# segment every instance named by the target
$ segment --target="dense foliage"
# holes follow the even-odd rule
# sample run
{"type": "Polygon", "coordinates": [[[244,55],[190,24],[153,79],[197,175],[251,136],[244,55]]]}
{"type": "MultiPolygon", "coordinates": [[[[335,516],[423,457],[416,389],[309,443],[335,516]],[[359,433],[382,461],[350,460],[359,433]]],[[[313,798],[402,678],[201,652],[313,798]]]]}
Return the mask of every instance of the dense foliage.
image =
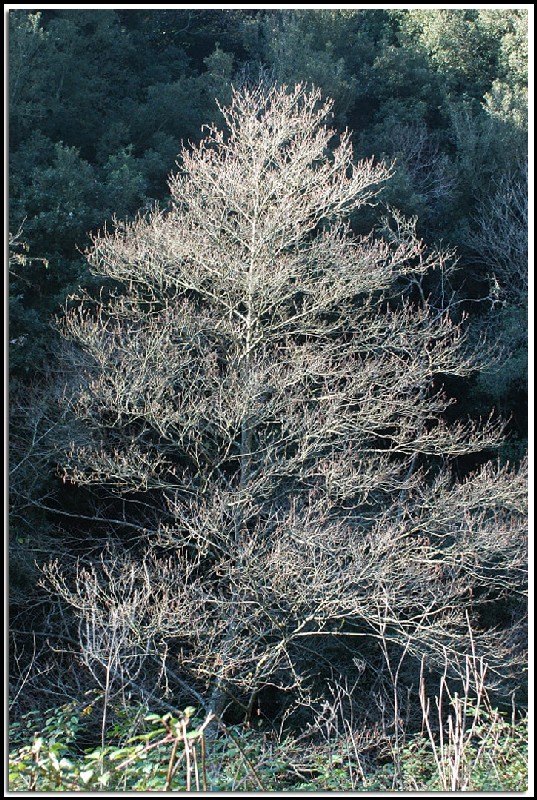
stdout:
{"type": "MultiPolygon", "coordinates": [[[[335,370],[335,336],[369,292],[376,308],[351,322],[344,341],[359,361],[367,346],[351,344],[366,319],[378,325],[368,345],[382,349],[389,333],[407,329],[410,352],[434,311],[438,328],[422,341],[444,342],[451,356],[408,392],[416,359],[403,354],[408,385],[401,386],[385,356],[375,380],[398,402],[401,418],[381,412],[372,387],[366,407],[376,425],[352,440],[357,448],[370,448],[368,437],[381,435],[381,449],[396,455],[397,467],[380,456],[374,464],[381,486],[364,505],[399,499],[381,521],[393,535],[404,500],[414,548],[442,541],[437,557],[465,582],[485,650],[498,637],[495,686],[498,702],[525,706],[525,680],[512,675],[523,660],[524,575],[515,541],[524,523],[522,463],[527,445],[528,182],[527,173],[527,10],[490,8],[389,10],[17,10],[9,12],[9,256],[11,705],[14,719],[57,705],[58,720],[35,722],[33,743],[15,733],[14,788],[106,788],[105,772],[118,788],[132,787],[127,768],[121,779],[104,762],[115,747],[124,760],[136,754],[126,735],[152,737],[161,717],[140,721],[190,674],[197,701],[186,691],[176,703],[209,702],[217,687],[208,678],[211,651],[185,650],[183,675],[166,675],[167,652],[155,645],[156,662],[149,669],[131,637],[124,670],[143,709],[121,694],[121,670],[106,688],[99,724],[72,750],[76,735],[58,733],[72,712],[78,721],[86,691],[103,685],[102,670],[112,671],[102,652],[82,655],[83,672],[73,664],[89,614],[76,614],[75,585],[84,585],[102,616],[108,614],[131,582],[161,572],[160,598],[171,604],[173,527],[186,522],[198,550],[195,565],[182,558],[185,620],[209,613],[195,598],[201,568],[212,578],[211,603],[222,596],[218,577],[226,570],[235,604],[241,568],[254,588],[264,570],[277,568],[262,547],[266,519],[278,517],[277,530],[301,527],[306,539],[314,516],[356,507],[356,474],[342,447],[330,472],[340,487],[329,503],[311,493],[307,521],[299,504],[275,513],[276,471],[265,457],[263,479],[254,488],[265,504],[243,502],[247,431],[239,422],[222,423],[226,391],[238,405],[249,402],[218,349],[236,347],[238,327],[214,317],[199,264],[168,290],[184,304],[171,310],[157,290],[136,241],[149,248],[151,265],[170,261],[168,227],[183,202],[210,216],[223,213],[214,198],[201,200],[178,173],[168,190],[168,175],[201,167],[190,146],[228,123],[233,86],[305,83],[334,100],[332,125],[340,132],[348,125],[355,163],[367,164],[376,204],[345,208],[352,234],[375,269],[369,282],[347,294],[322,269],[320,249],[314,269],[321,299],[329,284],[335,293],[322,309],[308,306],[308,280],[291,302],[323,321],[323,354],[286,372],[285,361],[313,331],[294,329],[268,343],[256,364],[255,398],[267,453],[276,454],[275,423],[291,412],[300,392],[343,394],[344,385],[366,398],[356,379],[335,370]],[[235,471],[241,523],[257,536],[260,559],[224,558],[215,529],[229,523],[222,500],[235,471]],[[425,438],[437,423],[458,431],[466,446],[412,442],[400,419],[417,419],[417,396],[425,438]],[[88,375],[88,361],[59,335],[67,326],[72,341],[102,361],[85,396],[74,401],[72,376],[88,375]],[[166,391],[182,382],[190,388],[189,412],[197,424],[180,425],[166,391]],[[209,503],[195,480],[210,484],[217,464],[225,477],[209,503]],[[91,325],[105,318],[128,322],[123,332],[104,325],[108,340],[91,325]],[[486,419],[505,420],[503,439],[497,423],[465,428],[467,417],[486,419]],[[181,327],[181,343],[158,334],[161,324],[181,327]],[[171,346],[182,348],[181,370],[172,378],[171,346]],[[470,364],[467,353],[485,350],[483,336],[496,351],[470,364]],[[95,456],[96,419],[103,423],[101,464],[95,456]],[[383,274],[390,259],[406,264],[395,277],[383,274]],[[158,550],[147,553],[149,531],[159,531],[158,550]],[[84,763],[98,744],[99,773],[84,763]],[[119,350],[127,393],[114,372],[119,350]],[[154,395],[137,389],[136,377],[146,385],[155,378],[154,395]],[[48,583],[42,583],[43,567],[53,559],[66,571],[48,566],[48,583]],[[166,472],[173,438],[181,444],[166,472]],[[159,698],[146,695],[148,684],[161,686],[159,698]],[[456,541],[466,535],[463,567],[456,541]],[[158,320],[148,340],[144,320],[158,320]],[[166,364],[149,356],[160,347],[166,364]]],[[[232,685],[236,695],[227,726],[256,710],[264,724],[298,737],[306,729],[319,751],[319,763],[282,780],[295,789],[302,773],[316,776],[312,789],[397,785],[439,786],[442,778],[432,740],[420,740],[411,698],[423,647],[407,648],[395,629],[426,609],[419,577],[399,571],[410,551],[394,564],[404,608],[396,619],[377,608],[377,629],[386,649],[347,643],[371,634],[372,612],[357,620],[343,586],[333,586],[328,613],[314,579],[306,617],[342,636],[322,651],[325,664],[348,663],[348,679],[360,681],[370,731],[382,723],[387,738],[375,746],[375,776],[362,774],[358,750],[349,757],[320,746],[325,699],[309,694],[311,718],[291,716],[288,694],[311,672],[311,650],[291,653],[290,636],[302,623],[280,589],[241,595],[242,615],[255,595],[264,639],[263,604],[291,615],[291,627],[272,624],[267,643],[292,665],[287,676],[280,662],[256,670],[260,654],[235,651],[232,685]],[[408,740],[396,738],[403,703],[408,719],[408,740]],[[392,762],[382,749],[388,740],[398,753],[392,762]],[[413,773],[418,761],[431,767],[426,776],[413,773]]],[[[518,790],[523,737],[523,717],[507,725],[490,705],[485,737],[495,753],[506,753],[505,774],[471,779],[477,788],[518,790]]],[[[312,404],[300,438],[279,427],[287,478],[315,431],[332,431],[356,423],[356,407],[342,403],[321,414],[312,404]]],[[[226,737],[228,775],[214,780],[218,788],[256,785],[248,763],[295,763],[281,737],[262,752],[252,740],[250,761],[226,737]]],[[[187,225],[182,232],[224,286],[223,264],[235,245],[233,213],[222,253],[205,245],[187,225]]],[[[154,787],[165,785],[172,763],[157,747],[144,762],[154,787]]],[[[231,605],[211,630],[187,635],[225,649],[228,641],[217,632],[231,605]]],[[[266,286],[266,313],[277,314],[278,271],[266,286]]],[[[321,213],[299,247],[330,226],[321,213]]],[[[288,541],[287,558],[301,564],[306,555],[288,541]]],[[[380,563],[371,541],[358,558],[380,563]]],[[[321,556],[314,547],[318,580],[327,581],[321,556]]],[[[306,458],[308,492],[319,478],[306,458]]],[[[339,723],[348,734],[350,699],[339,723]]],[[[452,615],[456,593],[441,595],[452,615]]],[[[336,528],[331,546],[341,546],[343,527],[336,528]]],[[[483,751],[478,734],[472,741],[476,756],[483,751]]],[[[375,381],[365,365],[359,379],[375,381]]],[[[279,577],[289,593],[293,577],[279,577]]],[[[457,634],[468,634],[459,615],[457,634]]],[[[318,452],[326,457],[328,436],[318,452]]]]}

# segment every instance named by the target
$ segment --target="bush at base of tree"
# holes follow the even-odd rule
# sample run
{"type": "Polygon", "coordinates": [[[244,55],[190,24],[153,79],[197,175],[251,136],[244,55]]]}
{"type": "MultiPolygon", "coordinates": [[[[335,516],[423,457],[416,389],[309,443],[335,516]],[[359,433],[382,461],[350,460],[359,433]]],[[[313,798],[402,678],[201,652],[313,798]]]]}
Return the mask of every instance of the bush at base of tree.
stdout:
{"type": "MultiPolygon", "coordinates": [[[[82,703],[70,703],[43,714],[30,713],[12,725],[10,735],[9,772],[9,791],[60,791],[304,791],[443,791],[443,769],[452,770],[451,754],[446,754],[446,763],[438,761],[436,747],[424,736],[410,734],[397,754],[390,739],[371,741],[371,734],[353,729],[350,719],[323,721],[324,736],[316,742],[310,736],[298,735],[276,738],[263,731],[239,727],[225,728],[220,738],[209,747],[204,740],[205,720],[192,717],[193,709],[163,715],[147,713],[147,708],[126,708],[111,730],[104,745],[80,747],[80,738],[86,738],[88,725],[94,725],[99,701],[97,697],[82,703]]],[[[470,747],[466,748],[463,769],[468,770],[468,791],[524,792],[528,782],[527,719],[510,722],[488,707],[481,715],[470,747]]]]}

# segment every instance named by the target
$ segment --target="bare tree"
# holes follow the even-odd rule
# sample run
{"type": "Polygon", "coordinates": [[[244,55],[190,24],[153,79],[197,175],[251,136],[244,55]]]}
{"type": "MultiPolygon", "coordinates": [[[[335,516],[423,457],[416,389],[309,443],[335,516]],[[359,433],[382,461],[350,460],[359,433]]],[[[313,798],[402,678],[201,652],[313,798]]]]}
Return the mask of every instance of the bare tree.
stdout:
{"type": "Polygon", "coordinates": [[[397,164],[402,166],[409,176],[415,191],[420,194],[427,205],[429,210],[436,205],[445,203],[453,198],[455,190],[456,179],[449,166],[449,161],[446,155],[441,152],[439,142],[432,136],[424,122],[402,123],[400,119],[394,118],[386,133],[386,143],[389,152],[395,156],[397,164]]]}
{"type": "MultiPolygon", "coordinates": [[[[331,104],[299,85],[290,90],[263,86],[235,91],[231,105],[222,109],[228,132],[211,129],[198,147],[183,151],[180,171],[170,179],[172,206],[95,236],[88,258],[93,270],[115,284],[96,300],[81,293],[63,320],[67,381],[64,399],[73,416],[73,433],[63,460],[64,480],[104,487],[121,497],[126,521],[139,527],[141,541],[174,555],[174,583],[170,591],[169,569],[152,569],[143,604],[134,602],[132,580],[123,599],[101,570],[70,588],[56,570],[53,586],[85,619],[96,596],[107,610],[128,608],[120,627],[134,665],[133,646],[165,654],[167,676],[205,699],[218,716],[231,698],[250,713],[259,689],[272,684],[305,699],[324,640],[344,640],[359,654],[362,642],[396,642],[418,657],[464,659],[466,644],[465,611],[503,593],[523,592],[525,475],[489,466],[458,484],[450,474],[450,459],[496,446],[502,432],[498,423],[445,423],[445,411],[453,402],[442,390],[442,375],[468,376],[486,360],[486,351],[469,349],[462,327],[422,298],[416,305],[400,296],[398,278],[441,268],[447,255],[426,249],[410,228],[390,239],[352,236],[347,215],[374,199],[391,168],[368,160],[354,164],[348,132],[338,139],[326,123],[331,104]]],[[[493,667],[502,663],[501,637],[481,636],[493,667]]],[[[134,557],[125,555],[125,576],[134,557]]]]}
{"type": "Polygon", "coordinates": [[[488,268],[490,277],[498,283],[501,298],[520,307],[525,307],[528,299],[528,167],[526,162],[513,174],[506,173],[497,181],[494,193],[489,197],[480,201],[473,221],[472,232],[467,238],[467,243],[473,248],[479,259],[488,268]]]}

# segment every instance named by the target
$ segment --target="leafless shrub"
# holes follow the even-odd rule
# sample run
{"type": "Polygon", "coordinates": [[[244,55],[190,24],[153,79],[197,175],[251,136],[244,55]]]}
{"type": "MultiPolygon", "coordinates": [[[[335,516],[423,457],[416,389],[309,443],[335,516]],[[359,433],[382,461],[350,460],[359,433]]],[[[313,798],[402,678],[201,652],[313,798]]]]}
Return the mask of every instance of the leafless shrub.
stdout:
{"type": "Polygon", "coordinates": [[[460,693],[451,689],[446,678],[448,670],[447,662],[439,683],[439,690],[435,698],[437,720],[435,729],[430,700],[427,696],[423,665],[420,677],[420,697],[424,726],[431,746],[440,786],[443,791],[468,791],[472,789],[471,783],[476,767],[486,765],[492,774],[499,774],[494,761],[501,749],[499,741],[508,726],[492,705],[487,688],[487,664],[477,655],[472,639],[472,649],[465,659],[465,672],[460,693]]]}
{"type": "Polygon", "coordinates": [[[501,299],[524,307],[528,299],[528,234],[529,230],[528,209],[529,202],[527,165],[523,165],[516,173],[503,175],[496,183],[496,188],[492,196],[482,199],[478,205],[470,233],[467,238],[468,243],[488,270],[491,278],[499,285],[501,299]]]}
{"type": "Polygon", "coordinates": [[[398,120],[389,128],[386,144],[390,152],[396,159],[398,165],[402,165],[410,176],[416,191],[420,193],[426,203],[434,204],[440,202],[445,202],[453,198],[456,187],[456,178],[453,170],[450,166],[448,157],[441,150],[439,144],[423,122],[402,123],[398,120]]]}

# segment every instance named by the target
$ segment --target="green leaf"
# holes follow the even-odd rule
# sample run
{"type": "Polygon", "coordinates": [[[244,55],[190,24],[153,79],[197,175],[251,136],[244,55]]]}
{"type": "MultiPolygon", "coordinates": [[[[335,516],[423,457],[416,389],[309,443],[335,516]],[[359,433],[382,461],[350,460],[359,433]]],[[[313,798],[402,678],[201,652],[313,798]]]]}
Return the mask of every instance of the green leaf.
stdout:
{"type": "Polygon", "coordinates": [[[148,741],[158,737],[165,733],[166,729],[162,727],[162,728],[155,729],[146,733],[134,736],[127,740],[128,744],[139,741],[148,741]]]}
{"type": "Polygon", "coordinates": [[[110,781],[111,776],[111,772],[105,772],[97,778],[98,783],[99,783],[104,786],[107,786],[110,781]]]}
{"type": "Polygon", "coordinates": [[[84,770],[80,772],[80,778],[84,784],[88,783],[91,778],[92,778],[94,774],[94,770],[92,769],[87,769],[89,770],[84,770]]]}
{"type": "Polygon", "coordinates": [[[99,760],[103,757],[103,752],[100,747],[99,747],[94,750],[85,754],[84,753],[84,758],[88,760],[99,760]]]}

